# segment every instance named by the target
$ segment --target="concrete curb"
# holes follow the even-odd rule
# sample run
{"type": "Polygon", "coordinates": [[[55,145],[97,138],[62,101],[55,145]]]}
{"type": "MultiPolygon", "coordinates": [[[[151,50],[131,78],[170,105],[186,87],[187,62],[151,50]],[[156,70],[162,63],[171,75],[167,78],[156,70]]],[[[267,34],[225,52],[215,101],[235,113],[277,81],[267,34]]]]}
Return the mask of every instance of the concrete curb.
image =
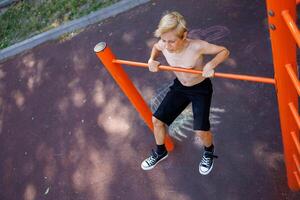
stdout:
{"type": "Polygon", "coordinates": [[[0,1],[0,8],[4,8],[16,2],[18,0],[4,0],[0,1]]]}
{"type": "Polygon", "coordinates": [[[69,22],[58,27],[25,40],[21,42],[15,44],[0,51],[0,61],[16,55],[24,51],[32,48],[38,45],[47,41],[56,39],[62,35],[85,27],[105,19],[123,12],[142,4],[149,2],[151,0],[121,0],[121,1],[106,8],[100,10],[78,19],[69,22]]]}

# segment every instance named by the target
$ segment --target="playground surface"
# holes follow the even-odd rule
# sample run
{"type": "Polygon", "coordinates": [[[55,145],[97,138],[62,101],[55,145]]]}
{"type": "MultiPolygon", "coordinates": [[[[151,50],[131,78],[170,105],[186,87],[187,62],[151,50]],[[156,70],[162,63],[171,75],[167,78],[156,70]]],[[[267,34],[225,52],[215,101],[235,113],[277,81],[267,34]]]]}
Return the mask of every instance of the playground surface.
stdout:
{"type": "MultiPolygon", "coordinates": [[[[276,92],[273,85],[217,78],[213,78],[214,92],[211,113],[212,128],[215,138],[216,153],[219,157],[215,162],[213,171],[207,176],[199,175],[198,166],[202,153],[202,147],[190,129],[190,112],[189,107],[170,129],[176,147],[168,158],[150,171],[143,171],[139,165],[155,146],[153,136],[151,132],[95,55],[93,48],[98,42],[105,41],[118,58],[143,62],[147,61],[154,40],[153,33],[163,12],[167,10],[177,10],[185,16],[190,30],[189,37],[204,39],[213,43],[226,46],[231,52],[230,59],[216,70],[220,72],[273,77],[273,68],[265,2],[259,1],[214,0],[210,1],[198,0],[165,0],[150,2],[89,27],[72,37],[46,43],[4,62],[0,62],[0,89],[1,93],[0,134],[0,200],[32,200],[37,199],[70,200],[160,199],[167,200],[191,200],[198,199],[221,200],[296,200],[300,199],[300,193],[290,191],[287,184],[277,106],[276,92]]],[[[153,109],[174,77],[170,72],[151,73],[144,69],[127,67],[126,70],[146,101],[153,109]]]]}

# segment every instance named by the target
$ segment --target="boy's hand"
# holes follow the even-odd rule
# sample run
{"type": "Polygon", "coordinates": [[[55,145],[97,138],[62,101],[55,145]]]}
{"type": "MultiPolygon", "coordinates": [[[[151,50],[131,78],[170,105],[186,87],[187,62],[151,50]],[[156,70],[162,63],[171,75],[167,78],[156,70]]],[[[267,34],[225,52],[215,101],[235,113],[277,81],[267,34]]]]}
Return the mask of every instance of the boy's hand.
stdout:
{"type": "Polygon", "coordinates": [[[207,65],[204,66],[202,76],[208,78],[215,76],[214,75],[214,70],[211,66],[207,64],[207,65]]]}
{"type": "Polygon", "coordinates": [[[152,59],[149,59],[148,63],[149,71],[154,72],[155,72],[159,71],[159,67],[158,67],[160,64],[161,63],[152,59]]]}

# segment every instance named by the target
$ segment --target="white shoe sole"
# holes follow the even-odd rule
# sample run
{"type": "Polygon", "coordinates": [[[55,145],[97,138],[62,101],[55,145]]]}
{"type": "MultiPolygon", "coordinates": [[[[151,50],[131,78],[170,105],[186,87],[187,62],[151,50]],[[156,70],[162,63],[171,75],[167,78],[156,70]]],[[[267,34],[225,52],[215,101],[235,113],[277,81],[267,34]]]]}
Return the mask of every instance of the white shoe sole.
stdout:
{"type": "MultiPolygon", "coordinates": [[[[152,169],[159,163],[168,157],[168,154],[160,160],[154,165],[150,167],[144,167],[141,163],[141,167],[142,169],[148,171],[146,170],[151,170],[152,169]]],[[[142,161],[142,163],[143,163],[143,162],[142,161]]]]}
{"type": "Polygon", "coordinates": [[[206,172],[202,171],[201,172],[201,167],[199,164],[199,173],[203,175],[208,175],[211,171],[213,168],[213,162],[211,168],[207,171],[206,172]]]}

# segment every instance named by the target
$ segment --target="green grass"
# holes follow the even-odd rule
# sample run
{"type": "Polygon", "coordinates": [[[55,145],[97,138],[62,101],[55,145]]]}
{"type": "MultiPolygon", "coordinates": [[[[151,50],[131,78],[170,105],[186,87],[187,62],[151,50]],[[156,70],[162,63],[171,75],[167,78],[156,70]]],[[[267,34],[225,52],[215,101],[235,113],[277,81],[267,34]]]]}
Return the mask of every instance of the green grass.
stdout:
{"type": "Polygon", "coordinates": [[[119,1],[120,0],[44,0],[28,1],[24,0],[19,2],[12,6],[3,13],[0,17],[0,49],[5,48],[13,44],[28,38],[39,33],[43,32],[56,27],[63,23],[83,16],[119,1]]]}

